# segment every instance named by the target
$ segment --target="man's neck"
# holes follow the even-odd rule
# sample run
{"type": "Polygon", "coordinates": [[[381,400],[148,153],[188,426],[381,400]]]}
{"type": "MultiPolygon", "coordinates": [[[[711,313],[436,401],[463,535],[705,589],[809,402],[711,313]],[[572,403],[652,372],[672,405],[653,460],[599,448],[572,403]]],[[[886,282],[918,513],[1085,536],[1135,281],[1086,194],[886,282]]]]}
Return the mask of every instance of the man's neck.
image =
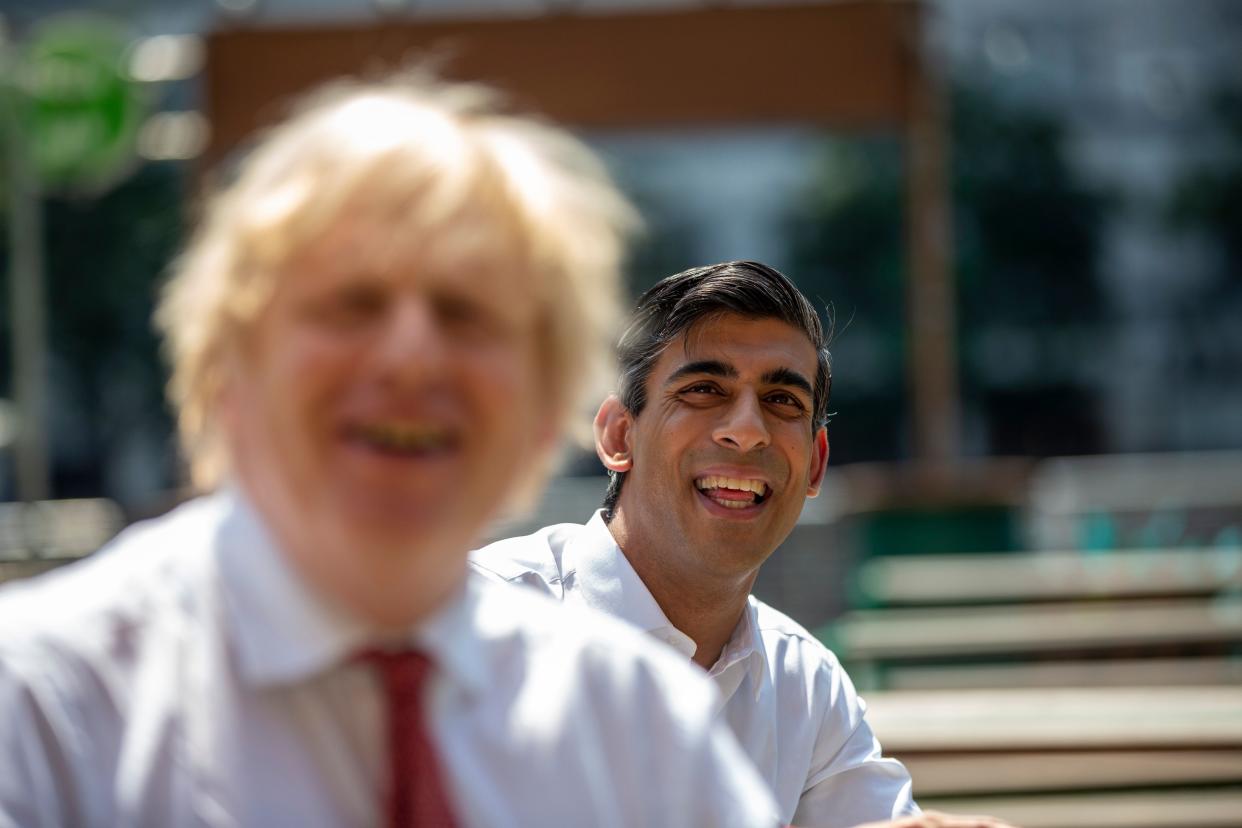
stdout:
{"type": "Polygon", "coordinates": [[[681,558],[677,550],[665,548],[670,538],[658,543],[626,521],[623,511],[618,509],[608,527],[622,552],[672,625],[695,642],[696,650],[692,660],[706,670],[712,667],[729,641],[747,605],[749,594],[758,570],[729,577],[689,567],[677,566],[681,558]]]}

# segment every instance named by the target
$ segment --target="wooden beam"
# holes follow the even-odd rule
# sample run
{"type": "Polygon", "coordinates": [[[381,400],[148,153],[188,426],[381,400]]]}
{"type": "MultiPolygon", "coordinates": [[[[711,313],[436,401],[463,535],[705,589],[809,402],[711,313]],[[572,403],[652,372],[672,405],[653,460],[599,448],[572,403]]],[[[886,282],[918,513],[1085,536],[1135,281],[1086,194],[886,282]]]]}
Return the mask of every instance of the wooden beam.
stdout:
{"type": "Polygon", "coordinates": [[[907,115],[908,72],[915,68],[908,53],[915,23],[915,3],[902,0],[846,0],[822,5],[738,7],[443,21],[439,20],[328,27],[236,28],[215,32],[207,38],[206,108],[213,130],[207,161],[217,160],[257,129],[280,118],[291,98],[327,80],[344,75],[379,74],[422,57],[446,56],[445,75],[459,79],[481,79],[507,90],[518,105],[576,127],[611,128],[774,122],[811,122],[849,130],[899,130],[907,115]]]}
{"type": "Polygon", "coordinates": [[[909,83],[909,107],[905,133],[906,199],[907,373],[911,395],[914,458],[934,468],[949,468],[960,456],[960,397],[957,364],[956,329],[956,290],[953,269],[952,218],[950,190],[948,113],[943,79],[937,63],[927,52],[929,45],[919,36],[910,45],[912,65],[905,75],[909,83]]]}

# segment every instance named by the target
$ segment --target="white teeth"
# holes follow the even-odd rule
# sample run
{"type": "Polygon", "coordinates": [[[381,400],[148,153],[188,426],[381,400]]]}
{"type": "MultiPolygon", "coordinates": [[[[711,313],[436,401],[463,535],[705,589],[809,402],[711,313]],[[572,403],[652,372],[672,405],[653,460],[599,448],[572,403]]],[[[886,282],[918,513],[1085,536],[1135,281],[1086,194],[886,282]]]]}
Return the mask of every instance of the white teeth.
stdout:
{"type": "Polygon", "coordinates": [[[695,480],[695,486],[701,490],[707,490],[719,488],[725,488],[740,491],[749,491],[763,497],[767,491],[767,485],[760,480],[736,478],[713,475],[708,475],[695,480]]]}

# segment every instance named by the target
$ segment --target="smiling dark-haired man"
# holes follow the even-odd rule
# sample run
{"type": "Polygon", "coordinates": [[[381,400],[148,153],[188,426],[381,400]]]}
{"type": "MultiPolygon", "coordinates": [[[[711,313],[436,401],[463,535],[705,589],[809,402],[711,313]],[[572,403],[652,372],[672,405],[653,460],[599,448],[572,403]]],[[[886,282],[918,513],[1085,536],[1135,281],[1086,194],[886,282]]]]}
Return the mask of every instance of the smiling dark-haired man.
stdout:
{"type": "Polygon", "coordinates": [[[835,657],[797,623],[749,595],[761,565],[793,529],[806,498],[817,495],[829,454],[826,425],[831,369],[823,329],[814,308],[784,275],[758,262],[730,262],[686,271],[665,279],[642,296],[619,346],[619,391],[603,403],[595,419],[596,449],[611,478],[603,507],[586,525],[562,524],[484,547],[471,557],[476,568],[502,580],[530,584],[567,602],[603,609],[650,632],[708,671],[721,689],[720,714],[774,790],[784,822],[807,826],[844,826],[917,814],[908,773],[899,762],[886,758],[864,717],[865,708],[835,657]]]}

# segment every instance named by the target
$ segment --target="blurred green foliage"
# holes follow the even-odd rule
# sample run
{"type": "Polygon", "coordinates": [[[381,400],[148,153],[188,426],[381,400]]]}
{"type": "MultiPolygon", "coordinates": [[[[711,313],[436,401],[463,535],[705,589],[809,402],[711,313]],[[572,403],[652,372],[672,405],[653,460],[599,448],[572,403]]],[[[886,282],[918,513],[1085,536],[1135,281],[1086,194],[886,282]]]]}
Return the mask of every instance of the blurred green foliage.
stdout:
{"type": "Polygon", "coordinates": [[[1177,185],[1167,209],[1167,218],[1174,227],[1203,233],[1220,245],[1226,256],[1216,290],[1242,294],[1242,87],[1221,89],[1215,94],[1211,110],[1228,148],[1222,160],[1192,168],[1177,185]]]}
{"type": "Polygon", "coordinates": [[[1083,181],[1066,158],[1064,125],[1051,113],[1010,104],[981,91],[959,85],[953,96],[953,193],[960,327],[965,338],[983,326],[1000,322],[1027,326],[1102,321],[1106,313],[1096,273],[1103,224],[1111,199],[1083,181]]]}
{"type": "MultiPolygon", "coordinates": [[[[1039,342],[1067,326],[1099,324],[1107,315],[1096,275],[1097,259],[1110,198],[1082,182],[1066,157],[1064,127],[1053,114],[1003,101],[982,90],[959,82],[952,90],[951,161],[960,366],[963,397],[986,418],[990,439],[985,452],[1047,455],[1092,449],[1093,431],[1090,402],[1071,380],[1073,366],[1040,365],[1038,376],[1010,384],[995,383],[985,370],[993,356],[986,352],[998,333],[1039,342]],[[1068,428],[1048,428],[1068,417],[1074,418],[1068,428]]],[[[867,138],[826,144],[813,184],[788,225],[800,286],[810,294],[831,297],[838,327],[835,397],[843,414],[834,423],[834,461],[899,459],[907,454],[909,422],[905,390],[906,338],[904,191],[901,146],[896,139],[867,138]]]]}

